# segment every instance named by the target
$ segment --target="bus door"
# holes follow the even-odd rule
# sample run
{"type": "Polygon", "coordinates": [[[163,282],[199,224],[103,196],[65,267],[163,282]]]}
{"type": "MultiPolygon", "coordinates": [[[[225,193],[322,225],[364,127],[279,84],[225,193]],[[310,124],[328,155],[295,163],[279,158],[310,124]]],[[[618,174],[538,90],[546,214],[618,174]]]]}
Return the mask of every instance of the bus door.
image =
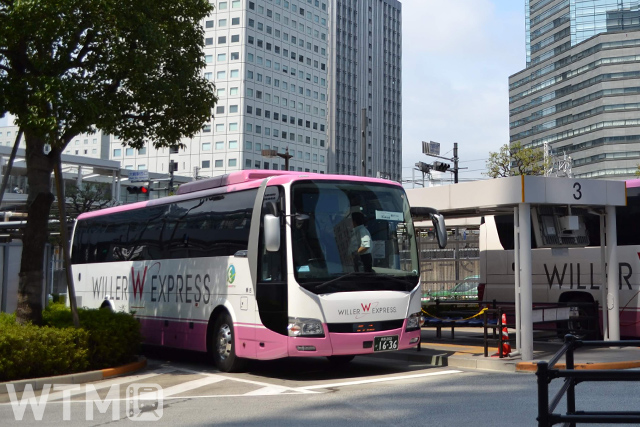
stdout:
{"type": "Polygon", "coordinates": [[[288,313],[288,292],[286,268],[286,225],[284,195],[283,187],[274,187],[266,188],[261,214],[260,235],[258,253],[258,274],[256,288],[256,296],[260,321],[267,329],[287,337],[288,313]],[[276,252],[267,251],[264,244],[264,215],[275,213],[280,219],[281,224],[280,231],[280,250],[276,252]]]}

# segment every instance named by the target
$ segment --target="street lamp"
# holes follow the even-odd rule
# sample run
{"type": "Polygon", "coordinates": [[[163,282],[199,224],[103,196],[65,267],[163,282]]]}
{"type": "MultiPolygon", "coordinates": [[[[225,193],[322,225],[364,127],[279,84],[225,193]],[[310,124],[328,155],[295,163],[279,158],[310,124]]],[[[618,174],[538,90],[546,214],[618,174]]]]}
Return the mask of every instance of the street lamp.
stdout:
{"type": "Polygon", "coordinates": [[[275,157],[279,157],[285,159],[285,170],[289,171],[289,159],[295,156],[289,154],[288,147],[287,147],[285,151],[285,153],[279,153],[275,150],[262,150],[261,152],[262,156],[270,158],[275,157]]]}

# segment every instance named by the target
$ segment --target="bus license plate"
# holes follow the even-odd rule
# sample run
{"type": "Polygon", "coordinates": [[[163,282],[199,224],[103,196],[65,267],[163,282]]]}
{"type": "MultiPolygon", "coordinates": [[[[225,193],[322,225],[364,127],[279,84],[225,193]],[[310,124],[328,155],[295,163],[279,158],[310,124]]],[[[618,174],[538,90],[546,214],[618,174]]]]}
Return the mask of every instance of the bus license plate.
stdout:
{"type": "Polygon", "coordinates": [[[398,334],[393,336],[382,336],[374,338],[374,352],[385,351],[390,351],[398,349],[398,334]]]}

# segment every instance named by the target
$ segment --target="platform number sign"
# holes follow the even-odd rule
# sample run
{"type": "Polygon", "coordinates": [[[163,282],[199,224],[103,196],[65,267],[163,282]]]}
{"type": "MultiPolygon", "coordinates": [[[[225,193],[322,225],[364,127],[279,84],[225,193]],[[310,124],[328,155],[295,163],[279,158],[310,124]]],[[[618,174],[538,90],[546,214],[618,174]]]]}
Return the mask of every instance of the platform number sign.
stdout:
{"type": "Polygon", "coordinates": [[[573,197],[576,200],[580,200],[582,197],[582,187],[580,183],[579,182],[575,182],[573,185],[574,190],[573,197]]]}

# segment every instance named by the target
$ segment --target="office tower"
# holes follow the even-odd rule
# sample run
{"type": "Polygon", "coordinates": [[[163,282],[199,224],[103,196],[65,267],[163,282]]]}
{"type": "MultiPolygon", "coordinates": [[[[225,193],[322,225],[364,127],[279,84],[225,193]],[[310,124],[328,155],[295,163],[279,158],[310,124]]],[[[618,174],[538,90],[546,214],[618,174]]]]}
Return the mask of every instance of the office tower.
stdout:
{"type": "Polygon", "coordinates": [[[527,67],[509,78],[510,128],[510,142],[521,142],[523,146],[542,147],[548,144],[558,156],[565,153],[573,158],[573,176],[581,178],[627,179],[633,177],[640,159],[640,8],[637,0],[525,0],[526,54],[527,67]]]}
{"type": "Polygon", "coordinates": [[[334,0],[331,15],[332,48],[329,117],[330,126],[329,171],[334,173],[385,177],[400,181],[402,169],[402,125],[401,70],[402,43],[401,30],[401,3],[396,0],[334,0]],[[366,162],[366,173],[362,166],[363,152],[366,162]]]}
{"type": "Polygon", "coordinates": [[[154,149],[150,146],[141,152],[124,148],[116,137],[111,138],[111,158],[122,162],[123,168],[134,169],[146,168],[155,172],[167,173],[171,159],[178,164],[177,174],[198,177],[209,177],[244,169],[284,169],[286,149],[291,157],[289,161],[289,170],[325,173],[327,169],[327,114],[329,15],[329,0],[225,0],[211,2],[216,9],[203,21],[206,65],[204,76],[214,82],[219,99],[210,122],[205,124],[202,131],[192,139],[183,139],[186,149],[154,149]],[[270,154],[274,149],[279,155],[270,154]]]}

